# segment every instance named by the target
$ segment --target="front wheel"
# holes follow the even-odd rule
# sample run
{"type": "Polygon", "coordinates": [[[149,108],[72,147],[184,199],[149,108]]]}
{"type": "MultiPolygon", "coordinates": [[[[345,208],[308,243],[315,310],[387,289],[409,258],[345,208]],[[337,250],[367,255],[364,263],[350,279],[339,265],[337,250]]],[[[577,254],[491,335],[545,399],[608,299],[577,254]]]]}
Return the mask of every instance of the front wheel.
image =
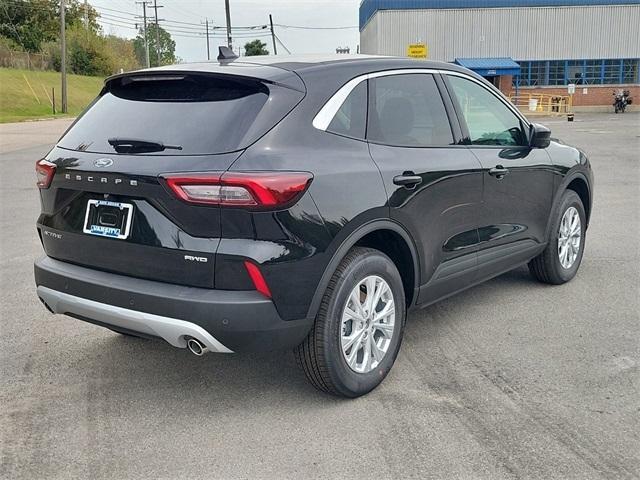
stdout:
{"type": "Polygon", "coordinates": [[[310,382],[321,391],[351,398],[363,395],[371,391],[383,381],[394,363],[400,347],[406,316],[405,296],[401,277],[394,263],[384,254],[374,249],[357,247],[347,254],[334,274],[326,290],[314,325],[308,336],[295,350],[296,359],[310,382]]]}
{"type": "Polygon", "coordinates": [[[581,263],[585,244],[586,216],[583,204],[578,194],[570,189],[564,192],[559,206],[556,211],[550,240],[546,248],[540,255],[529,262],[529,269],[532,275],[541,282],[553,284],[562,284],[567,282],[575,276],[581,263]]]}

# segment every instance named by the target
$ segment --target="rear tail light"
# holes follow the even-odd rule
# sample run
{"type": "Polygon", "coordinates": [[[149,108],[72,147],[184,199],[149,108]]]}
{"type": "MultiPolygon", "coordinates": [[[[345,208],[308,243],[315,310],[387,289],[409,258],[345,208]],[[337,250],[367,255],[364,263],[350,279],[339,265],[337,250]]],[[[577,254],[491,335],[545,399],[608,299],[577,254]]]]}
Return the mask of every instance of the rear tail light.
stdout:
{"type": "Polygon", "coordinates": [[[264,295],[264,296],[268,298],[272,298],[272,295],[268,286],[262,274],[257,265],[254,264],[249,261],[245,261],[244,264],[251,279],[257,291],[264,295]]]}
{"type": "Polygon", "coordinates": [[[188,203],[263,208],[276,208],[289,204],[298,198],[308,187],[312,179],[312,174],[305,172],[227,172],[223,174],[174,174],[162,176],[170,189],[181,199],[188,203]]]}
{"type": "Polygon", "coordinates": [[[37,186],[42,189],[45,189],[49,187],[52,181],[53,177],[55,173],[56,165],[43,159],[37,161],[35,166],[37,181],[37,186]]]}

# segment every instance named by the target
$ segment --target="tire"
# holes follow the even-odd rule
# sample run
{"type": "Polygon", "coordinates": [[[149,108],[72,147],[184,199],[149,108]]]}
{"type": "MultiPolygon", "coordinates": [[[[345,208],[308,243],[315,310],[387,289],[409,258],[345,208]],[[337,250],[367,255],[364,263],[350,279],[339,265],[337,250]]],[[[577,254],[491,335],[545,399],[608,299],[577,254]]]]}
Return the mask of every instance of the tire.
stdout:
{"type": "Polygon", "coordinates": [[[549,243],[543,252],[528,263],[531,274],[540,282],[557,285],[570,281],[576,274],[580,266],[585,246],[586,216],[583,204],[577,193],[571,190],[565,191],[558,207],[555,211],[549,243]],[[576,210],[580,222],[579,227],[579,246],[575,247],[575,236],[571,236],[572,240],[563,242],[560,238],[563,219],[566,215],[571,215],[570,209],[576,210]],[[559,242],[569,247],[567,257],[561,258],[563,248],[559,246],[559,242]],[[575,252],[575,258],[569,263],[571,252],[575,252]]]}
{"type": "Polygon", "coordinates": [[[406,319],[406,306],[403,285],[399,272],[393,262],[381,252],[370,248],[354,247],[343,259],[330,281],[323,298],[314,324],[307,337],[294,351],[297,362],[312,385],[321,391],[339,396],[354,398],[366,394],[375,388],[384,380],[394,363],[400,347],[406,319]],[[373,292],[383,291],[379,301],[373,309],[366,302],[370,285],[373,292]],[[364,315],[357,316],[365,321],[357,321],[347,309],[359,310],[356,300],[360,302],[364,315]],[[349,340],[358,337],[358,332],[362,332],[360,346],[354,351],[358,342],[349,347],[349,340]],[[384,315],[385,319],[375,322],[371,314],[365,319],[372,310],[384,315]],[[384,354],[377,359],[373,357],[374,349],[379,355],[385,346],[384,354]],[[393,315],[389,315],[391,299],[394,307],[393,315]],[[346,358],[351,358],[351,367],[346,358]],[[383,330],[391,333],[383,335],[383,330]],[[367,356],[367,344],[370,350],[367,356]]]}

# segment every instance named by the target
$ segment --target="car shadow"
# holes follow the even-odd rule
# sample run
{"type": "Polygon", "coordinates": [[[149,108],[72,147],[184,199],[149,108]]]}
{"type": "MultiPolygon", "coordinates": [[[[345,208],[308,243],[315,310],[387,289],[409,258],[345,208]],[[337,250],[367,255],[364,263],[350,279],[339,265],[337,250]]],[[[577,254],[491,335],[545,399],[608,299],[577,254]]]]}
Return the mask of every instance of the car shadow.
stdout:
{"type": "MultiPolygon", "coordinates": [[[[68,365],[76,371],[68,373],[74,378],[87,378],[93,395],[115,405],[130,402],[132,391],[139,401],[151,402],[160,408],[167,398],[166,409],[175,404],[175,397],[185,401],[190,409],[211,409],[211,402],[235,409],[264,407],[277,403],[285,408],[326,408],[328,404],[343,400],[319,392],[308,383],[290,351],[277,351],[261,353],[211,354],[197,357],[185,349],[175,349],[161,340],[151,340],[124,336],[106,331],[93,341],[91,350],[86,351],[86,343],[77,346],[85,351],[75,353],[83,358],[83,362],[68,365]]],[[[425,309],[412,311],[408,319],[406,335],[410,335],[412,347],[437,335],[443,323],[464,329],[465,323],[473,321],[473,315],[464,314],[479,304],[491,305],[494,296],[515,295],[523,288],[544,288],[531,279],[526,269],[518,269],[425,309]],[[430,321],[430,312],[436,308],[438,313],[438,322],[430,321]],[[448,304],[457,306],[451,313],[441,307],[448,304]]]]}

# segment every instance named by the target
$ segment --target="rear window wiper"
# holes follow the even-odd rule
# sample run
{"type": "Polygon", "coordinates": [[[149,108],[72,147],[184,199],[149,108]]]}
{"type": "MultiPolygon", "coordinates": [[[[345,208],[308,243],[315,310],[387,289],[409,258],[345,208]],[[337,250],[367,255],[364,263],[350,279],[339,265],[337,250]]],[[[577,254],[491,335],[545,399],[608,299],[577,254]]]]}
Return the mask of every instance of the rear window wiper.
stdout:
{"type": "Polygon", "coordinates": [[[107,141],[115,150],[118,153],[145,153],[162,151],[167,150],[182,150],[182,146],[178,145],[168,145],[161,142],[136,139],[122,138],[111,138],[107,141]]]}

